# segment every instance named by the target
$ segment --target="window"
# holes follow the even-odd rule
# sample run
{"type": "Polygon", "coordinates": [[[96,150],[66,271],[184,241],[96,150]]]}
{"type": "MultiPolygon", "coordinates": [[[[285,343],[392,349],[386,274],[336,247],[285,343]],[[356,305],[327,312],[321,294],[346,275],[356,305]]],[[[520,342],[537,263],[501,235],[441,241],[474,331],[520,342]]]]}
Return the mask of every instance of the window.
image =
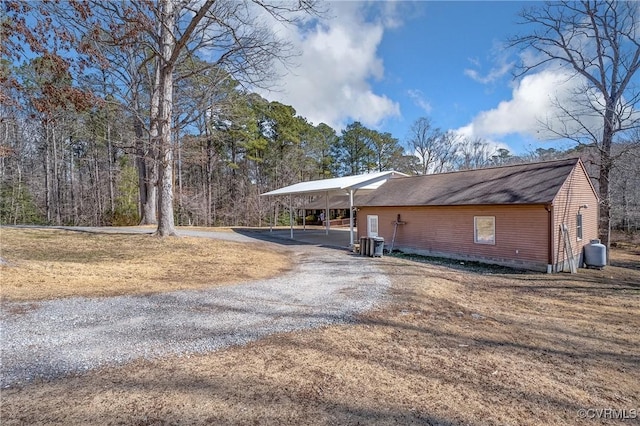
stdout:
{"type": "Polygon", "coordinates": [[[583,239],[583,222],[582,220],[583,218],[581,213],[578,213],[576,217],[576,237],[578,241],[583,239]]]}
{"type": "Polygon", "coordinates": [[[475,229],[474,242],[478,244],[495,244],[495,216],[474,216],[474,227],[475,229]]]}

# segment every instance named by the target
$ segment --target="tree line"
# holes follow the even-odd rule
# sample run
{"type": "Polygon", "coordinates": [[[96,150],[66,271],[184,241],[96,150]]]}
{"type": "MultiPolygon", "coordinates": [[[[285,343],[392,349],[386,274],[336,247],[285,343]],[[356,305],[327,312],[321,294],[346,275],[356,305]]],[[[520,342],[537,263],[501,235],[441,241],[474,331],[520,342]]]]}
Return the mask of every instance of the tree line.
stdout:
{"type": "MultiPolygon", "coordinates": [[[[465,157],[459,159],[456,154],[464,144],[435,129],[424,118],[417,122],[423,128],[410,139],[408,148],[390,134],[376,131],[354,121],[340,133],[326,124],[313,125],[297,114],[293,107],[269,101],[242,88],[240,84],[222,71],[211,67],[206,75],[192,75],[176,84],[177,99],[172,126],[172,181],[175,200],[174,218],[179,225],[260,225],[270,220],[273,207],[259,194],[300,181],[394,169],[407,173],[422,173],[484,166],[495,162],[486,142],[474,141],[465,157]],[[421,152],[419,158],[409,149],[421,152]],[[212,86],[212,79],[220,81],[212,86]]],[[[157,173],[159,159],[149,145],[148,118],[132,113],[131,105],[124,104],[105,80],[84,82],[92,89],[83,91],[67,65],[43,55],[17,67],[5,63],[4,70],[17,84],[6,92],[13,101],[2,104],[0,215],[2,223],[41,223],[61,225],[126,225],[155,223],[157,213],[145,206],[159,185],[157,173]]]]}
{"type": "MultiPolygon", "coordinates": [[[[602,73],[593,71],[595,62],[584,55],[576,62],[573,49],[561,50],[563,37],[539,33],[514,39],[512,44],[554,54],[548,59],[571,64],[577,74],[593,76],[584,91],[601,94],[580,108],[604,119],[603,131],[597,134],[585,126],[566,125],[580,115],[563,105],[565,132],[555,129],[557,136],[576,141],[576,147],[566,151],[540,148],[519,157],[504,149],[494,149],[485,139],[466,139],[453,132],[438,129],[427,116],[416,120],[403,140],[353,121],[339,132],[324,123],[314,124],[297,114],[293,106],[267,101],[250,88],[270,86],[274,61],[287,61],[296,53],[273,32],[272,21],[295,26],[303,16],[320,16],[323,12],[315,1],[179,2],[168,0],[123,3],[94,1],[34,3],[4,0],[0,72],[0,223],[41,223],[63,225],[113,225],[156,224],[160,235],[172,235],[174,225],[201,225],[262,226],[276,218],[281,223],[288,222],[287,203],[261,198],[260,193],[301,181],[393,169],[410,174],[434,173],[581,155],[587,164],[601,197],[605,236],[610,226],[631,230],[639,227],[638,134],[629,132],[638,124],[632,77],[640,66],[636,31],[637,10],[614,2],[552,5],[523,11],[523,20],[556,30],[584,24],[573,17],[592,17],[582,30],[605,42],[590,58],[604,58],[602,73]],[[609,57],[609,52],[625,52],[625,56],[609,57]]],[[[526,65],[523,74],[540,64],[526,65]]]]}
{"type": "MultiPolygon", "coordinates": [[[[287,200],[268,200],[259,196],[264,192],[302,181],[394,169],[409,174],[426,174],[580,156],[590,165],[595,164],[595,147],[581,147],[565,151],[540,148],[519,157],[504,149],[495,149],[485,140],[464,138],[452,132],[438,129],[427,116],[416,119],[404,141],[353,122],[340,132],[323,123],[315,125],[298,115],[293,107],[268,101],[254,93],[244,91],[240,85],[227,76],[225,83],[212,88],[197,75],[178,85],[179,101],[175,110],[172,177],[175,199],[174,220],[180,225],[223,226],[261,226],[272,222],[275,209],[283,225],[289,220],[287,200]],[[202,103],[202,93],[207,90],[216,103],[202,103]],[[179,119],[188,115],[189,119],[180,124],[179,119]]],[[[18,68],[7,67],[22,88],[11,92],[14,102],[2,105],[0,219],[5,224],[33,223],[61,225],[131,225],[154,222],[152,217],[144,218],[144,200],[153,185],[146,169],[155,167],[137,140],[139,120],[107,90],[98,96],[100,87],[96,86],[90,99],[76,89],[71,74],[49,59],[40,57],[18,68]]],[[[630,172],[639,166],[637,152],[623,144],[617,144],[621,157],[613,173],[614,225],[628,229],[640,225],[637,213],[640,197],[638,174],[630,172]]]]}

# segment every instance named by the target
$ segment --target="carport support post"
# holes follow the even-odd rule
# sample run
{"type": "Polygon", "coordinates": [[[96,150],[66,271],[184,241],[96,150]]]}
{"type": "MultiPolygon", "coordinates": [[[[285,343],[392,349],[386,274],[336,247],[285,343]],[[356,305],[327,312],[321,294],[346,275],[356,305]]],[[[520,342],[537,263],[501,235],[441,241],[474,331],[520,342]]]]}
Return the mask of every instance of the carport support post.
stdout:
{"type": "Polygon", "coordinates": [[[292,239],[294,238],[293,231],[293,217],[292,200],[293,196],[291,194],[289,197],[289,206],[290,226],[290,238],[292,239]]]}
{"type": "Polygon", "coordinates": [[[270,197],[269,200],[270,210],[271,210],[269,215],[270,219],[270,232],[273,232],[273,227],[276,220],[275,215],[275,207],[274,202],[272,197],[270,197]]]}
{"type": "Polygon", "coordinates": [[[354,195],[354,190],[350,188],[349,195],[349,199],[350,227],[350,247],[353,248],[354,244],[354,213],[353,209],[354,195]]]}
{"type": "Polygon", "coordinates": [[[330,226],[329,207],[329,193],[327,190],[325,193],[325,210],[326,230],[326,235],[329,235],[330,226]]]}

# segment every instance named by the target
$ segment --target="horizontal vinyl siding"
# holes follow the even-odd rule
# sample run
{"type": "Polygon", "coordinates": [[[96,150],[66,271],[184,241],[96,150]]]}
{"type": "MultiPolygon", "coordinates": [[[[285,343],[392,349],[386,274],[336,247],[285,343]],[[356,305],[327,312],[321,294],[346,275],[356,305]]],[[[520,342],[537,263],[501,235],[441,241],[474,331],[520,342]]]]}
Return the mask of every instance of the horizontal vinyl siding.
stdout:
{"type": "Polygon", "coordinates": [[[366,215],[375,214],[379,216],[379,235],[384,237],[386,246],[390,246],[393,235],[393,224],[399,213],[406,224],[398,226],[395,242],[395,248],[429,254],[440,255],[532,267],[539,269],[546,268],[548,256],[548,214],[544,206],[453,206],[431,207],[362,207],[358,213],[359,235],[366,236],[366,215]],[[474,216],[495,216],[495,245],[474,243],[474,216]]]}
{"type": "Polygon", "coordinates": [[[598,238],[598,229],[599,207],[598,200],[582,167],[577,166],[565,182],[558,193],[553,202],[554,216],[554,222],[553,226],[554,232],[554,264],[561,264],[566,258],[561,230],[561,224],[567,224],[573,255],[580,259],[584,245],[589,244],[590,240],[598,238]],[[585,204],[589,206],[585,209],[580,209],[583,219],[583,237],[580,242],[576,237],[576,218],[580,206],[585,204]]]}

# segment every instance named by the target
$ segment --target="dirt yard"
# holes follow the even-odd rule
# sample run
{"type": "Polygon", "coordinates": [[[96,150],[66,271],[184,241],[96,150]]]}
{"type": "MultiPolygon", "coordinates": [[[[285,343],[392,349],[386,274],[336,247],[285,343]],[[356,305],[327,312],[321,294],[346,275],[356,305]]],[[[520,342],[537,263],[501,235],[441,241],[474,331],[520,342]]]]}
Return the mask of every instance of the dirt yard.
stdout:
{"type": "Polygon", "coordinates": [[[370,259],[380,264],[394,283],[386,304],[362,317],[356,324],[278,335],[244,346],[200,356],[135,363],[58,380],[1,390],[0,424],[49,424],[204,425],[211,424],[300,425],[304,424],[369,425],[412,424],[435,425],[531,425],[640,424],[640,248],[633,246],[611,251],[613,265],[601,270],[581,270],[577,275],[521,273],[500,269],[451,263],[437,264],[390,257],[370,259]],[[624,420],[606,419],[620,415],[624,420]]]}

